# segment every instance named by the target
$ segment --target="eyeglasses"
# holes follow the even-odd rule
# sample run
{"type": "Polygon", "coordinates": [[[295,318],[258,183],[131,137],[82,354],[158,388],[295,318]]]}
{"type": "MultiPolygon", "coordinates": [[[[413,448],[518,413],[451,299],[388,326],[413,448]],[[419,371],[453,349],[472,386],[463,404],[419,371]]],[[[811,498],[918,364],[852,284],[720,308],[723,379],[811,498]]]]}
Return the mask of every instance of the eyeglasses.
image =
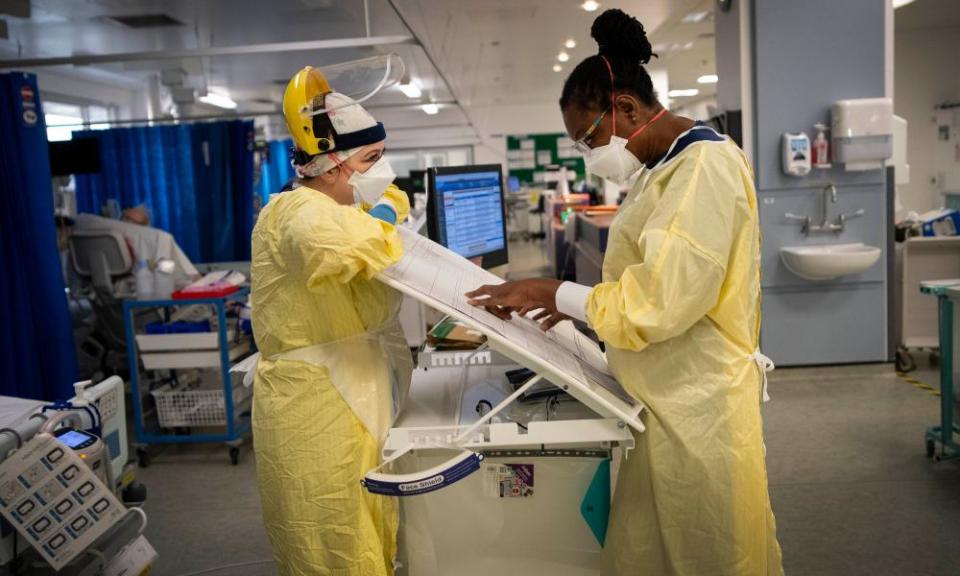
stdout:
{"type": "Polygon", "coordinates": [[[580,153],[585,155],[590,153],[591,147],[586,142],[593,134],[609,110],[610,109],[603,111],[596,119],[584,134],[584,135],[573,143],[573,147],[580,153]]]}

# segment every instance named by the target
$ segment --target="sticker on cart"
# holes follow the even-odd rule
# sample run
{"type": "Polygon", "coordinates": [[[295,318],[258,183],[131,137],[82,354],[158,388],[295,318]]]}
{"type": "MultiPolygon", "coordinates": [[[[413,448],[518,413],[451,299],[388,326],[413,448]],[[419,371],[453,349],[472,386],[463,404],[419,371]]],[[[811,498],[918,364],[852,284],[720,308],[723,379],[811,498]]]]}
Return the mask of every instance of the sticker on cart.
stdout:
{"type": "Polygon", "coordinates": [[[80,470],[79,466],[75,464],[71,464],[64,469],[59,476],[62,482],[63,481],[65,485],[71,484],[80,474],[80,470]]]}
{"type": "Polygon", "coordinates": [[[64,498],[56,503],[53,508],[59,518],[63,518],[72,513],[77,506],[74,501],[70,498],[64,498]]]}
{"type": "Polygon", "coordinates": [[[0,506],[6,507],[23,495],[26,489],[18,480],[10,480],[0,485],[0,506]]]}
{"type": "Polygon", "coordinates": [[[41,462],[38,462],[27,469],[19,476],[20,480],[27,488],[31,488],[41,481],[45,475],[49,472],[49,469],[45,463],[41,462]]]}
{"type": "Polygon", "coordinates": [[[525,498],[534,496],[534,464],[491,464],[486,467],[486,484],[488,494],[500,498],[525,498]]]}
{"type": "Polygon", "coordinates": [[[106,513],[111,508],[111,504],[109,500],[105,498],[101,498],[101,499],[94,503],[90,510],[96,518],[98,518],[106,513]]]}
{"type": "Polygon", "coordinates": [[[125,508],[74,451],[63,447],[54,437],[40,433],[0,464],[0,513],[40,554],[57,572],[84,552],[94,541],[116,525],[126,513],[125,508]]]}
{"type": "Polygon", "coordinates": [[[79,486],[73,494],[78,503],[84,504],[88,498],[96,491],[96,487],[90,480],[79,486]]]}
{"type": "Polygon", "coordinates": [[[20,523],[24,523],[28,521],[42,508],[32,496],[28,496],[20,502],[16,503],[13,507],[12,518],[20,523]]]}
{"type": "Polygon", "coordinates": [[[64,552],[69,549],[70,539],[65,532],[61,531],[42,544],[41,550],[49,557],[55,559],[64,555],[64,552]]]}
{"type": "Polygon", "coordinates": [[[66,522],[67,530],[74,538],[78,538],[83,532],[93,525],[94,521],[88,516],[82,512],[77,515],[66,522]]]}
{"type": "Polygon", "coordinates": [[[44,516],[35,521],[29,528],[28,531],[35,540],[40,540],[46,537],[50,531],[50,529],[54,524],[53,520],[46,516],[44,516]]]}
{"type": "Polygon", "coordinates": [[[46,458],[46,462],[47,466],[51,468],[55,465],[62,459],[65,454],[64,449],[60,447],[56,447],[47,454],[46,458]]]}
{"type": "Polygon", "coordinates": [[[60,494],[64,492],[65,488],[55,477],[44,484],[39,490],[37,494],[40,499],[45,503],[49,503],[54,502],[60,494]]]}

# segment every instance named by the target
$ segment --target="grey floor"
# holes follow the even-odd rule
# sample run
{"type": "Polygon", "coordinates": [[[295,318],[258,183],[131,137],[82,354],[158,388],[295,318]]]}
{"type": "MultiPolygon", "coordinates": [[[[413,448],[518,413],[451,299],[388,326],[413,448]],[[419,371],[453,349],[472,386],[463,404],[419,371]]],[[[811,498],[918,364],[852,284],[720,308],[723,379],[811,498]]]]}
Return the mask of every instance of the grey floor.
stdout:
{"type": "MultiPolygon", "coordinates": [[[[941,576],[960,575],[960,555],[952,547],[960,545],[960,462],[935,463],[925,457],[923,430],[938,420],[939,399],[896,376],[891,364],[778,370],[770,378],[771,401],[764,408],[770,490],[787,574],[794,576],[860,575],[941,576]]],[[[147,536],[161,554],[153,576],[176,576],[217,566],[270,560],[270,549],[261,523],[252,452],[246,445],[238,467],[230,466],[225,447],[199,447],[168,449],[154,458],[152,466],[137,472],[149,489],[147,536]]],[[[541,244],[512,246],[511,260],[528,264],[510,276],[539,275],[544,264],[541,244]]],[[[277,573],[270,563],[232,567],[213,573],[261,576],[277,573]]],[[[924,357],[914,377],[935,386],[938,374],[924,357]]]]}

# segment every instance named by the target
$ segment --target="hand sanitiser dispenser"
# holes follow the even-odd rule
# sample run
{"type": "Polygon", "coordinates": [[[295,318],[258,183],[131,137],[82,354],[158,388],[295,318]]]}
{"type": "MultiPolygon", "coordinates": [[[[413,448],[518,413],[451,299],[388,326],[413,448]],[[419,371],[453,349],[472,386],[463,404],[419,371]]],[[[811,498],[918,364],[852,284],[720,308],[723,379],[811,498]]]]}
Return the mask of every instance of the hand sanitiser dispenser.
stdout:
{"type": "Polygon", "coordinates": [[[842,163],[846,171],[859,171],[882,168],[884,161],[893,155],[893,107],[891,98],[868,98],[864,99],[841,100],[834,103],[832,110],[833,162],[842,163]]]}
{"type": "Polygon", "coordinates": [[[798,133],[784,133],[782,137],[782,168],[785,174],[790,176],[801,177],[809,173],[811,169],[811,143],[809,138],[804,132],[798,133]]]}

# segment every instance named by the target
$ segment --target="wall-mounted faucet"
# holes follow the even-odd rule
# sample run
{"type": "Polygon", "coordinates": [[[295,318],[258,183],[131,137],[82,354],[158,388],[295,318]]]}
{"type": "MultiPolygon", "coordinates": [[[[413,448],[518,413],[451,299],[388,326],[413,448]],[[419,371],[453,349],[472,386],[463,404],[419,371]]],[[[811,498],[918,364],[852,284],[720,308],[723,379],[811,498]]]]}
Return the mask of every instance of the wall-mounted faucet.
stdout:
{"type": "Polygon", "coordinates": [[[847,221],[864,215],[866,210],[860,209],[850,213],[842,213],[837,217],[835,222],[829,222],[829,212],[828,207],[830,203],[837,203],[837,189],[833,183],[829,183],[820,190],[820,223],[813,223],[811,217],[788,213],[784,215],[787,221],[800,223],[804,234],[827,232],[840,233],[844,228],[847,221]]]}
{"type": "Polygon", "coordinates": [[[835,185],[829,182],[821,191],[820,213],[821,217],[819,228],[832,231],[828,222],[829,213],[828,208],[828,201],[835,204],[837,200],[837,191],[835,185]]]}

